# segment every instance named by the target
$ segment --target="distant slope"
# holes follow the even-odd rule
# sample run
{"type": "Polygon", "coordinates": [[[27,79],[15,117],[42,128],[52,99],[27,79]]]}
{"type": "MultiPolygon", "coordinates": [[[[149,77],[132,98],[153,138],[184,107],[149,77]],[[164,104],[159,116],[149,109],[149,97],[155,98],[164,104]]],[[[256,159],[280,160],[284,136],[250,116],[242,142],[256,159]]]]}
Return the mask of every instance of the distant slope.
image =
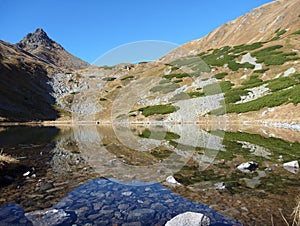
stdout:
{"type": "Polygon", "coordinates": [[[39,28],[34,33],[30,33],[25,37],[18,43],[17,42],[17,47],[30,53],[56,66],[68,68],[73,69],[78,69],[88,67],[89,65],[88,63],[74,56],[68,52],[60,45],[48,37],[48,35],[43,30],[39,28]]]}
{"type": "Polygon", "coordinates": [[[243,44],[247,44],[257,42],[267,41],[273,38],[275,38],[274,33],[280,30],[285,30],[287,35],[300,28],[300,0],[277,0],[252,10],[248,13],[232,21],[225,24],[204,37],[187,43],[178,48],[166,55],[163,59],[167,61],[174,59],[186,54],[190,55],[199,53],[214,48],[219,48],[225,46],[235,46],[243,44]]]}

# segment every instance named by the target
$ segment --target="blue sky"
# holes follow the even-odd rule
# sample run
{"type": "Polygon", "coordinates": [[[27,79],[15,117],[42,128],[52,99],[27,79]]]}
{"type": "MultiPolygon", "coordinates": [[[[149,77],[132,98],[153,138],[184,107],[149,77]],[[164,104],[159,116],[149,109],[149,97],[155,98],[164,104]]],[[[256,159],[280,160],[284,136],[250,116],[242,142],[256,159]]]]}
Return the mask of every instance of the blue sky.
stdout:
{"type": "Polygon", "coordinates": [[[175,44],[180,45],[191,40],[201,38],[219,26],[239,16],[244,14],[254,8],[271,1],[271,0],[180,0],[154,0],[150,1],[140,0],[65,0],[0,0],[0,39],[8,42],[15,43],[22,39],[28,32],[33,32],[38,28],[43,28],[51,38],[58,42],[67,50],[71,53],[90,63],[94,61],[107,52],[121,45],[138,41],[149,40],[158,40],[175,44]]]}

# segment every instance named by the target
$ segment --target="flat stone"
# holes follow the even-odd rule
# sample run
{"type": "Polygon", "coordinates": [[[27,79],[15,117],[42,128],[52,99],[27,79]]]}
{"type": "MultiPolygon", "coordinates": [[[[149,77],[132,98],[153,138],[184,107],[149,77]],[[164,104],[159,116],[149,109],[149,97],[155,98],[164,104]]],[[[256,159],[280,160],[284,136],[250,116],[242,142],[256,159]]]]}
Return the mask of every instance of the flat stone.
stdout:
{"type": "Polygon", "coordinates": [[[128,191],[126,192],[122,192],[122,195],[125,196],[131,196],[132,194],[132,192],[128,191]]]}

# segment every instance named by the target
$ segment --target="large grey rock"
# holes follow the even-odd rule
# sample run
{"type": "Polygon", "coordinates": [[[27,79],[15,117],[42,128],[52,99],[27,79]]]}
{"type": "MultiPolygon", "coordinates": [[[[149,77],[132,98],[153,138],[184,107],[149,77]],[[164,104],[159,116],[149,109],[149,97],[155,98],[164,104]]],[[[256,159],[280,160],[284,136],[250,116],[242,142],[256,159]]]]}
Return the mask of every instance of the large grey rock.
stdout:
{"type": "Polygon", "coordinates": [[[176,216],[166,223],[165,226],[206,226],[210,225],[210,220],[208,217],[201,213],[190,212],[186,212],[176,216]]]}

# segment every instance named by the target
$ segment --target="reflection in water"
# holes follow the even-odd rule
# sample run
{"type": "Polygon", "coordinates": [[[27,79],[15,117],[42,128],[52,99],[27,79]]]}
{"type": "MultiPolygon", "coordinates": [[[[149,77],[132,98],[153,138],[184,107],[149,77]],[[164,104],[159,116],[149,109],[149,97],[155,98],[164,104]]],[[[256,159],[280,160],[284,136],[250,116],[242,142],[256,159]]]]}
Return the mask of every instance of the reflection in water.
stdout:
{"type": "MultiPolygon", "coordinates": [[[[300,160],[300,144],[296,142],[292,143],[281,139],[246,133],[201,130],[194,125],[175,125],[140,127],[131,128],[119,125],[114,127],[106,126],[79,126],[72,128],[61,128],[57,137],[58,129],[52,128],[43,133],[31,128],[21,133],[18,127],[0,133],[0,143],[5,153],[11,154],[21,161],[15,168],[7,168],[1,171],[1,178],[5,178],[11,182],[0,188],[0,203],[4,206],[13,202],[20,204],[32,221],[41,220],[32,211],[48,208],[59,209],[58,213],[70,216],[66,222],[91,222],[95,221],[112,222],[135,220],[139,217],[146,222],[148,218],[165,221],[179,212],[175,209],[180,206],[181,213],[193,206],[194,212],[201,211],[211,217],[214,222],[221,222],[220,216],[204,205],[194,203],[172,193],[157,183],[165,184],[185,198],[212,206],[219,212],[233,219],[237,219],[247,225],[269,225],[270,219],[263,216],[271,216],[278,225],[284,223],[278,212],[279,207],[288,219],[295,204],[294,200],[299,193],[300,183],[298,171],[290,172],[283,167],[283,163],[300,160]],[[258,169],[252,173],[246,174],[238,170],[236,166],[249,161],[258,162],[258,169]],[[165,179],[172,175],[181,185],[172,187],[165,179]],[[26,167],[35,168],[34,176],[22,176],[28,171],[26,167]],[[75,188],[99,177],[111,178],[111,180],[98,179],[75,190],[75,188]],[[133,181],[143,181],[135,186],[127,186],[133,181]],[[10,174],[19,170],[19,174],[10,174]],[[51,142],[56,135],[55,142],[51,142]]],[[[0,211],[0,218],[4,220],[13,213],[22,213],[18,206],[8,206],[0,211]]],[[[45,218],[51,219],[52,211],[45,218]]]]}
{"type": "Polygon", "coordinates": [[[169,176],[179,171],[186,163],[192,159],[199,164],[199,170],[203,170],[209,166],[214,160],[219,151],[225,150],[222,144],[222,132],[217,136],[204,131],[199,130],[196,126],[173,126],[168,129],[173,134],[178,135],[179,139],[176,136],[175,139],[165,139],[168,134],[165,128],[158,127],[150,129],[154,135],[150,135],[148,139],[138,135],[142,133],[137,127],[133,133],[132,128],[122,127],[114,128],[114,130],[110,127],[92,127],[87,130],[87,133],[84,132],[87,127],[76,127],[74,130],[74,137],[77,141],[81,152],[92,167],[101,175],[108,178],[115,178],[121,181],[127,181],[138,180],[148,182],[159,182],[164,181],[169,176]],[[153,155],[153,150],[160,153],[163,151],[170,153],[163,158],[153,155]],[[162,137],[156,137],[158,133],[162,137]],[[128,137],[132,137],[129,142],[128,137]]]}
{"type": "MultiPolygon", "coordinates": [[[[174,216],[187,211],[199,212],[204,214],[209,217],[212,225],[241,225],[219,214],[212,209],[205,205],[193,202],[177,195],[159,184],[153,184],[151,185],[139,182],[133,182],[126,185],[108,180],[104,179],[97,179],[82,186],[71,192],[49,210],[45,211],[38,211],[25,214],[26,218],[36,225],[53,225],[53,221],[62,225],[70,225],[74,224],[81,225],[89,224],[96,225],[122,225],[127,222],[127,225],[163,225],[174,216]]],[[[1,211],[6,211],[13,206],[3,207],[1,211]]],[[[0,217],[3,223],[7,222],[0,217]]],[[[20,218],[14,221],[20,222],[20,218]]]]}

